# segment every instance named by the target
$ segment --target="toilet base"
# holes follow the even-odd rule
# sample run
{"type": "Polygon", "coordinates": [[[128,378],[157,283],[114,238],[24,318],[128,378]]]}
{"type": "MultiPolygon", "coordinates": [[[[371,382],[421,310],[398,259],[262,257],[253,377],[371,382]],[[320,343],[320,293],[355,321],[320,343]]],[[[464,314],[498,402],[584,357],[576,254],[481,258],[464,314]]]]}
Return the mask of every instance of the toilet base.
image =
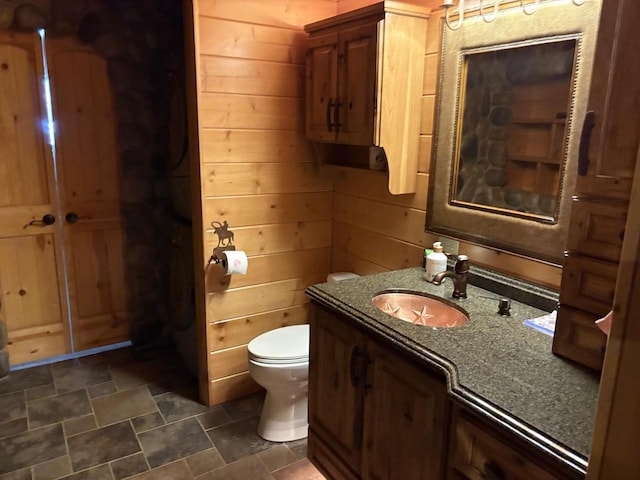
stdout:
{"type": "Polygon", "coordinates": [[[258,435],[266,440],[276,442],[283,442],[296,440],[308,437],[308,428],[307,395],[305,391],[301,398],[279,398],[267,392],[265,399],[258,429],[258,435]]]}

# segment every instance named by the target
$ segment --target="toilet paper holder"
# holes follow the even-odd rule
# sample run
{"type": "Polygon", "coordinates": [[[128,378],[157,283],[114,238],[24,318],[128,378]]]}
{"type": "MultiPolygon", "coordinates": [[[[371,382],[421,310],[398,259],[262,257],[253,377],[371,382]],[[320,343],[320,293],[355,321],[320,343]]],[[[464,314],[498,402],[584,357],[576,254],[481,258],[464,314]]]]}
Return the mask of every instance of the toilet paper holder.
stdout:
{"type": "Polygon", "coordinates": [[[211,256],[208,262],[208,266],[214,263],[218,264],[222,262],[224,267],[226,267],[223,253],[226,251],[236,251],[235,245],[233,245],[234,235],[233,231],[229,230],[228,222],[225,219],[222,223],[217,221],[210,222],[214,232],[218,237],[218,245],[214,248],[211,256]]]}

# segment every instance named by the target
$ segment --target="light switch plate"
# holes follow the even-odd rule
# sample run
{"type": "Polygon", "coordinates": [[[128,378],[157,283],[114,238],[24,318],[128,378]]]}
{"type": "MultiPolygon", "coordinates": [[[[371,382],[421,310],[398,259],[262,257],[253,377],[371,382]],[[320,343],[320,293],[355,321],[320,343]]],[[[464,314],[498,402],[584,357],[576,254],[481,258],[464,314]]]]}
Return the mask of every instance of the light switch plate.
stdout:
{"type": "Polygon", "coordinates": [[[449,253],[457,255],[459,250],[459,242],[456,240],[450,238],[444,237],[439,237],[439,240],[442,244],[444,253],[449,253]]]}

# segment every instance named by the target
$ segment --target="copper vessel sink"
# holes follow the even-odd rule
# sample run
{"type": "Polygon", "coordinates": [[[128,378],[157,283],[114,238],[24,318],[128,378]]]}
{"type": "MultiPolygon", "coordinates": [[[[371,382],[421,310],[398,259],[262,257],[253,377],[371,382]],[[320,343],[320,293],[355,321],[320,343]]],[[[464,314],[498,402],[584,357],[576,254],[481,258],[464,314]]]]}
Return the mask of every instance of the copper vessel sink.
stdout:
{"type": "Polygon", "coordinates": [[[463,309],[444,299],[422,293],[401,291],[384,291],[373,297],[372,301],[375,307],[381,311],[402,320],[418,325],[440,328],[458,327],[465,325],[470,321],[468,315],[463,309]]]}

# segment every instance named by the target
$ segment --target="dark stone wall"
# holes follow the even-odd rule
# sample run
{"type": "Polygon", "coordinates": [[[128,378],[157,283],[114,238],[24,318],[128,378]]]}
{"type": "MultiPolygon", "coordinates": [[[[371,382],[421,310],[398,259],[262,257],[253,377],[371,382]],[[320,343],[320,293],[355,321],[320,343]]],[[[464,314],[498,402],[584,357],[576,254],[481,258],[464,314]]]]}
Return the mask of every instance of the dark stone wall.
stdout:
{"type": "Polygon", "coordinates": [[[17,0],[9,6],[0,3],[0,27],[26,31],[44,28],[48,36],[76,35],[82,42],[93,46],[97,52],[107,60],[116,113],[121,179],[121,209],[124,221],[126,277],[131,325],[130,337],[136,345],[162,342],[169,339],[171,226],[176,215],[172,209],[168,166],[176,164],[176,149],[171,147],[183,140],[172,138],[173,132],[169,99],[176,88],[184,85],[183,32],[181,1],[171,0],[17,0]]]}

